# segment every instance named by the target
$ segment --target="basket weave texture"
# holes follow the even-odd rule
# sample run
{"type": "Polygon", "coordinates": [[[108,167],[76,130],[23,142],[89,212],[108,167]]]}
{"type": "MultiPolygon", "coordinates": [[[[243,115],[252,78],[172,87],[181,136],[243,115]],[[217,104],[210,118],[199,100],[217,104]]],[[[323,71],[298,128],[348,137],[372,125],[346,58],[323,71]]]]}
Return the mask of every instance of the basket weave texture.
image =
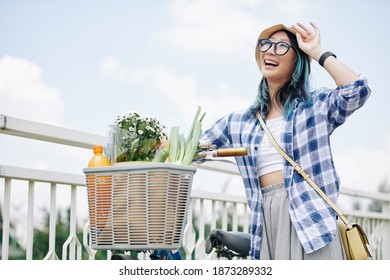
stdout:
{"type": "Polygon", "coordinates": [[[196,167],[192,166],[162,163],[146,163],[141,165],[137,164],[117,166],[90,168],[83,169],[86,175],[90,224],[91,244],[92,249],[119,250],[175,249],[180,248],[183,236],[192,184],[193,176],[196,171],[196,167]]]}

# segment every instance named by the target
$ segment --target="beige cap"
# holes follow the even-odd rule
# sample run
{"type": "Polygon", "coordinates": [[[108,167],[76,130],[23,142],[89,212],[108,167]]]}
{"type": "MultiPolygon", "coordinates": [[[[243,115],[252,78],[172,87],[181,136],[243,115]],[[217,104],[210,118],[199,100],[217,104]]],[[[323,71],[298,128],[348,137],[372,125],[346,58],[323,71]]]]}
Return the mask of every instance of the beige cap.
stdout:
{"type": "Polygon", "coordinates": [[[268,38],[274,33],[278,31],[285,30],[290,32],[294,34],[296,34],[296,31],[290,27],[288,27],[282,24],[278,24],[273,26],[272,26],[262,31],[259,37],[259,39],[262,38],[268,38]]]}
{"type": "MultiPolygon", "coordinates": [[[[259,39],[263,39],[270,38],[272,34],[276,33],[275,32],[283,30],[288,31],[293,34],[295,35],[296,33],[296,31],[290,27],[288,27],[282,24],[278,24],[273,26],[272,26],[262,31],[258,38],[259,39]]],[[[255,53],[256,61],[258,65],[259,69],[260,67],[260,55],[258,49],[258,41],[256,41],[255,53]]]]}

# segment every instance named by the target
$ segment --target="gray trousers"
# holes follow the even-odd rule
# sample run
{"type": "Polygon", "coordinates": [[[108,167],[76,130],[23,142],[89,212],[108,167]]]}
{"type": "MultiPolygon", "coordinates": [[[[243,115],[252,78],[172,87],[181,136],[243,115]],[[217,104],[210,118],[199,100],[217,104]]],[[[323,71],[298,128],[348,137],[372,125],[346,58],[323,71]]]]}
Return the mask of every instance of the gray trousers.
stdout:
{"type": "Polygon", "coordinates": [[[287,192],[283,183],[262,188],[263,198],[263,233],[260,251],[260,258],[264,260],[340,260],[346,258],[342,243],[339,234],[331,243],[320,249],[309,254],[306,254],[298,238],[296,231],[291,222],[289,211],[289,202],[287,192]]]}

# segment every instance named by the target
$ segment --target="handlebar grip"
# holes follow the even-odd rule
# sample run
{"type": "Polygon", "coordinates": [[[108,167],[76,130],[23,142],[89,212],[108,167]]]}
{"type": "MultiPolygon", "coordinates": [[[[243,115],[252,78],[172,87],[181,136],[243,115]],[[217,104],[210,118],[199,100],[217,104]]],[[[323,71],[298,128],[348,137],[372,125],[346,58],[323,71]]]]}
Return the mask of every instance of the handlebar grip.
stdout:
{"type": "Polygon", "coordinates": [[[248,154],[248,151],[246,147],[241,147],[239,148],[230,148],[218,149],[216,152],[216,157],[221,157],[238,156],[244,156],[248,154]]]}

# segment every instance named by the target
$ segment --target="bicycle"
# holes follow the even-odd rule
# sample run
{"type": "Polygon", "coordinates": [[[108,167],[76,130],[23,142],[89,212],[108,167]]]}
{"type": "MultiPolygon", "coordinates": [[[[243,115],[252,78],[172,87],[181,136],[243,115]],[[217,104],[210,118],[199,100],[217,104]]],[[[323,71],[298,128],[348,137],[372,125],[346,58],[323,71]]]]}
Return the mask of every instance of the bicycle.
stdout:
{"type": "MultiPolygon", "coordinates": [[[[228,260],[239,259],[243,260],[249,258],[249,254],[251,239],[250,233],[227,231],[220,229],[213,229],[206,241],[206,246],[205,250],[206,254],[210,254],[215,251],[218,260],[228,260]]],[[[168,259],[173,260],[182,260],[181,256],[178,250],[157,250],[151,253],[150,258],[154,260],[168,259]]],[[[131,260],[138,259],[127,254],[113,254],[110,260],[131,260]]]]}
{"type": "Polygon", "coordinates": [[[228,259],[226,260],[241,259],[248,259],[249,255],[250,245],[251,241],[251,237],[249,233],[240,232],[226,231],[219,229],[214,229],[210,234],[206,242],[206,246],[205,251],[208,255],[215,251],[217,255],[217,259],[221,260],[228,259]]]}
{"type": "MultiPolygon", "coordinates": [[[[196,171],[196,165],[185,166],[163,163],[144,164],[134,165],[130,168],[125,166],[88,168],[83,170],[87,176],[92,248],[112,251],[110,260],[137,260],[139,252],[145,254],[147,259],[154,260],[182,260],[179,250],[185,223],[193,175],[196,171]],[[131,180],[132,194],[128,189],[131,180]],[[148,190],[145,195],[145,188],[154,188],[148,190]],[[172,184],[173,190],[168,189],[172,184]]],[[[194,163],[200,164],[206,161],[221,160],[216,158],[247,155],[247,148],[232,148],[216,149],[214,145],[203,143],[198,146],[198,151],[193,160],[194,163]]]]}

